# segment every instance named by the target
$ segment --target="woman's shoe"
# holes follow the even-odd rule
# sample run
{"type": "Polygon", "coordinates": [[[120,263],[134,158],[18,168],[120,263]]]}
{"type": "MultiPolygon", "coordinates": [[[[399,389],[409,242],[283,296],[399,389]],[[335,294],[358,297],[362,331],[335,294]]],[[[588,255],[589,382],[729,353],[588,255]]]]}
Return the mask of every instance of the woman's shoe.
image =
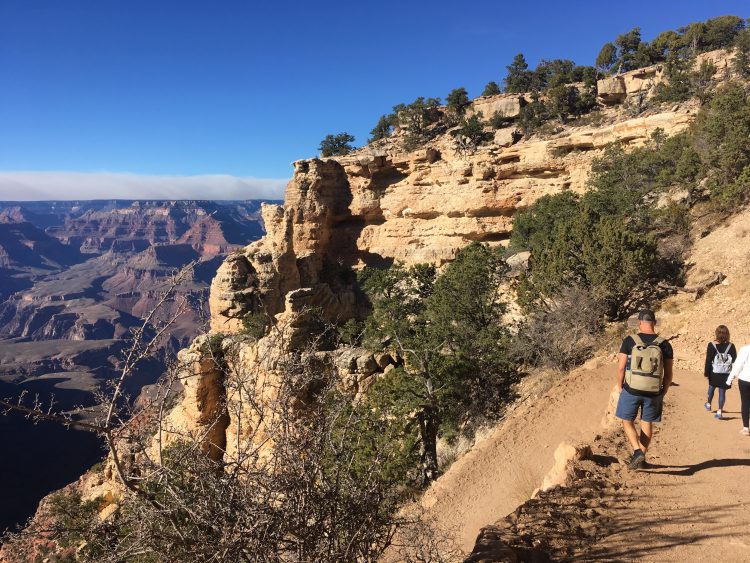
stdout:
{"type": "Polygon", "coordinates": [[[717,412],[714,417],[715,418],[718,420],[723,420],[722,414],[721,412],[717,412]]]}
{"type": "Polygon", "coordinates": [[[746,428],[742,428],[739,433],[744,436],[750,436],[750,429],[746,428]]]}
{"type": "Polygon", "coordinates": [[[708,411],[712,410],[711,409],[711,404],[707,402],[704,404],[704,408],[708,411]]]}

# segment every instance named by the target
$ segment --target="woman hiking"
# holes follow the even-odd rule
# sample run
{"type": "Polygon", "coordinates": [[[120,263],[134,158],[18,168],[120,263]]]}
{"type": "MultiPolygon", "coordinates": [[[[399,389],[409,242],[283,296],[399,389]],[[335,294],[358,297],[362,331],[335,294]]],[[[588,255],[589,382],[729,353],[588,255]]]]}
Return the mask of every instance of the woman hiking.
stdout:
{"type": "Polygon", "coordinates": [[[741,348],[737,359],[733,366],[730,374],[726,381],[727,386],[731,386],[732,381],[737,377],[741,400],[741,413],[743,426],[739,433],[745,436],[750,436],[749,421],[750,423],[750,345],[746,345],[741,348]]]}
{"type": "Polygon", "coordinates": [[[705,363],[704,374],[708,381],[707,401],[704,406],[707,411],[711,411],[714,394],[718,388],[718,409],[715,415],[716,420],[722,420],[722,416],[725,399],[726,389],[728,388],[727,379],[732,369],[732,365],[737,357],[737,351],[735,347],[730,341],[730,331],[725,325],[719,325],[715,330],[715,339],[708,344],[705,363]]]}

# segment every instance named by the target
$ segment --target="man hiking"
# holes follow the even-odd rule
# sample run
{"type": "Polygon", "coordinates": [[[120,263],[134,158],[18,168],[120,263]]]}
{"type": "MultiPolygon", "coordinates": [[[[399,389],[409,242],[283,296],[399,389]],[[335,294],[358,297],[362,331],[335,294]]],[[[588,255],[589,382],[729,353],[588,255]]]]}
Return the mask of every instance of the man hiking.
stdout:
{"type": "Polygon", "coordinates": [[[615,416],[622,420],[625,433],[634,451],[628,463],[629,468],[634,469],[642,467],[645,462],[645,456],[653,434],[653,422],[661,422],[663,399],[671,385],[673,374],[673,350],[669,342],[658,336],[655,331],[656,317],[651,309],[642,309],[638,315],[639,326],[638,333],[623,340],[618,357],[617,387],[620,393],[615,416]],[[634,423],[640,409],[641,413],[640,437],[634,423]]]}

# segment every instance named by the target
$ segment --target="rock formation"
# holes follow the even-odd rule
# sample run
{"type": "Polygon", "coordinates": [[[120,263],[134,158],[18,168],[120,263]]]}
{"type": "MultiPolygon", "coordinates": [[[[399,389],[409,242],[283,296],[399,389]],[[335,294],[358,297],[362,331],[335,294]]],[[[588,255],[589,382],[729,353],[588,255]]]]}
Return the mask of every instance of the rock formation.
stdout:
{"type": "MultiPolygon", "coordinates": [[[[567,190],[584,192],[592,162],[611,142],[630,147],[643,145],[658,128],[670,136],[688,127],[698,109],[696,102],[654,105],[639,113],[624,107],[629,99],[640,95],[651,97],[664,74],[659,64],[598,81],[601,108],[594,123],[584,117],[545,135],[520,136],[513,123],[494,132],[494,141],[469,154],[458,150],[451,135],[439,136],[417,151],[404,152],[396,139],[367,146],[347,156],[324,159],[316,158],[295,162],[295,175],[287,187],[284,206],[264,205],[262,215],[267,231],[266,237],[231,255],[220,268],[211,286],[211,330],[231,334],[242,329],[241,319],[248,313],[261,311],[274,316],[302,298],[308,305],[321,307],[331,319],[345,320],[356,313],[353,288],[346,280],[347,272],[365,265],[382,265],[394,262],[443,264],[451,260],[458,250],[473,240],[504,245],[510,236],[513,215],[543,196],[567,190]],[[291,293],[306,288],[304,293],[291,293]]],[[[469,111],[482,114],[486,118],[496,112],[515,118],[525,102],[524,95],[502,94],[475,99],[469,111]]],[[[716,67],[716,81],[727,76],[731,56],[723,51],[702,54],[698,61],[711,60],[716,67]]]]}

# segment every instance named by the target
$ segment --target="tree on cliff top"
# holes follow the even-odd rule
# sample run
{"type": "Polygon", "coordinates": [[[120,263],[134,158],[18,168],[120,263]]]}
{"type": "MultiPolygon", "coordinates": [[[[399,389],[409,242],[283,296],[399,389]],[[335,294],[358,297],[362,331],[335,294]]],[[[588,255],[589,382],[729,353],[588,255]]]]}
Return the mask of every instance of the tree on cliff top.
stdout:
{"type": "Polygon", "coordinates": [[[505,92],[512,93],[522,93],[532,91],[533,72],[529,71],[529,67],[523,54],[519,53],[514,58],[512,63],[506,67],[507,73],[505,80],[505,92]]]}
{"type": "Polygon", "coordinates": [[[596,66],[600,71],[605,72],[609,71],[613,66],[617,59],[617,50],[614,44],[608,41],[602,48],[597,56],[595,63],[596,66]]]}
{"type": "Polygon", "coordinates": [[[390,115],[382,115],[370,133],[371,136],[368,142],[372,142],[390,137],[398,117],[391,113],[390,115]]]}
{"type": "Polygon", "coordinates": [[[465,88],[461,87],[462,88],[457,88],[451,91],[446,98],[446,103],[448,111],[457,119],[461,117],[465,114],[467,108],[471,105],[471,101],[465,88]]]}
{"type": "Polygon", "coordinates": [[[481,95],[484,96],[492,96],[500,94],[501,90],[498,84],[494,81],[490,81],[485,87],[481,95]]]}
{"type": "Polygon", "coordinates": [[[352,144],[356,138],[345,131],[334,135],[332,134],[327,135],[321,142],[319,146],[319,150],[322,157],[341,156],[348,154],[354,149],[352,144]]]}

